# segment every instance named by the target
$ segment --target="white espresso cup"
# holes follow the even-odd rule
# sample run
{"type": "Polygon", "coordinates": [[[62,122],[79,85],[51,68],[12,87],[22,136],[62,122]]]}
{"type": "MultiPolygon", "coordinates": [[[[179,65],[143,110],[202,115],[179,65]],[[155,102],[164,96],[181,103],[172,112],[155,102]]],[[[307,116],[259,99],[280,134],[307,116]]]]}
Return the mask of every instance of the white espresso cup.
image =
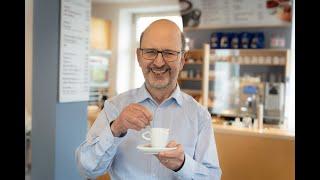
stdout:
{"type": "Polygon", "coordinates": [[[151,131],[147,131],[142,134],[142,138],[148,141],[151,141],[151,145],[152,147],[156,147],[161,148],[166,147],[166,146],[168,142],[169,133],[169,129],[167,128],[152,128],[151,131]],[[147,137],[148,133],[150,137],[147,137]]]}

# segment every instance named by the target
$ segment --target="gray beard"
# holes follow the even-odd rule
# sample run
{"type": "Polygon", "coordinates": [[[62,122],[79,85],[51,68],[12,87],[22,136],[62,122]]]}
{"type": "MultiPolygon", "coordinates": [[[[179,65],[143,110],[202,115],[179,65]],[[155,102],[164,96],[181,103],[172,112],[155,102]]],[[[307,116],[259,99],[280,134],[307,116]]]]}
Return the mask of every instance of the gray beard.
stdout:
{"type": "Polygon", "coordinates": [[[149,82],[151,81],[147,81],[147,82],[151,88],[160,89],[164,89],[170,86],[171,82],[171,80],[169,80],[169,82],[165,84],[151,83],[149,82]]]}

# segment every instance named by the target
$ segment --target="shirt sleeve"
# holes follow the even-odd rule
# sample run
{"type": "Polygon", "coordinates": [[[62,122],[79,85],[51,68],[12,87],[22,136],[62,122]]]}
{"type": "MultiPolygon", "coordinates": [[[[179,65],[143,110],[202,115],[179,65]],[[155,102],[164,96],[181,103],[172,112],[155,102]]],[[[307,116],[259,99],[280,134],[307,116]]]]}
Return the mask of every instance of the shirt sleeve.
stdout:
{"type": "Polygon", "coordinates": [[[123,141],[125,137],[114,137],[112,133],[109,125],[112,121],[118,117],[119,112],[114,105],[107,101],[105,101],[104,107],[93,124],[88,133],[86,139],[77,149],[75,154],[78,168],[82,175],[88,178],[94,178],[98,176],[102,175],[109,169],[116,154],[117,148],[119,144],[123,141]]]}
{"type": "Polygon", "coordinates": [[[209,113],[204,113],[206,114],[204,123],[203,123],[198,136],[195,150],[195,154],[192,156],[186,153],[185,154],[185,161],[182,168],[178,171],[173,173],[180,179],[201,179],[220,180],[222,172],[219,163],[214,134],[211,121],[211,117],[209,113]]]}

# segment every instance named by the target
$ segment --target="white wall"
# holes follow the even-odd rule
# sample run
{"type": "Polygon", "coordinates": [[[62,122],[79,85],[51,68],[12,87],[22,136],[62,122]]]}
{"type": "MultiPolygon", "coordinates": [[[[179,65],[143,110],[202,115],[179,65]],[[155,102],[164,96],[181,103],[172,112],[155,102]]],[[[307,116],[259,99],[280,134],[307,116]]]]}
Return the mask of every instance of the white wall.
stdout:
{"type": "Polygon", "coordinates": [[[291,42],[291,46],[290,61],[288,65],[288,69],[289,71],[288,73],[290,78],[287,84],[286,94],[285,115],[287,128],[292,131],[295,131],[295,1],[293,1],[293,8],[292,13],[293,11],[292,24],[291,42]]]}
{"type": "Polygon", "coordinates": [[[134,33],[133,18],[134,14],[139,13],[152,13],[168,11],[177,11],[179,8],[178,0],[165,0],[160,2],[146,2],[141,5],[141,3],[94,3],[92,6],[92,16],[107,19],[112,21],[112,28],[111,32],[112,36],[111,44],[112,48],[111,47],[112,55],[110,65],[110,95],[112,96],[121,93],[130,89],[134,87],[134,82],[133,80],[135,76],[134,72],[135,64],[135,50],[134,33]]]}
{"type": "Polygon", "coordinates": [[[33,27],[32,29],[33,23],[33,0],[25,0],[25,104],[26,114],[32,115],[32,35],[33,27]]]}

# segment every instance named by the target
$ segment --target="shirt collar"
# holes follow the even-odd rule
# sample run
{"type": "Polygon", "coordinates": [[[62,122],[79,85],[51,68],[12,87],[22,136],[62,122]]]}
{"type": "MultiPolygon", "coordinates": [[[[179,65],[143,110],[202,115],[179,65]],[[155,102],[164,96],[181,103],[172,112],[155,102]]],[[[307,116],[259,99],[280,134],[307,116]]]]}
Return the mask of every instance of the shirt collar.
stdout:
{"type": "MultiPolygon", "coordinates": [[[[138,92],[137,101],[137,102],[141,102],[147,99],[150,99],[154,101],[154,100],[146,88],[145,83],[139,88],[138,92]]],[[[174,91],[170,96],[168,99],[169,101],[169,99],[173,99],[175,100],[177,104],[181,106],[182,104],[182,97],[180,88],[178,84],[177,85],[174,91]]]]}

